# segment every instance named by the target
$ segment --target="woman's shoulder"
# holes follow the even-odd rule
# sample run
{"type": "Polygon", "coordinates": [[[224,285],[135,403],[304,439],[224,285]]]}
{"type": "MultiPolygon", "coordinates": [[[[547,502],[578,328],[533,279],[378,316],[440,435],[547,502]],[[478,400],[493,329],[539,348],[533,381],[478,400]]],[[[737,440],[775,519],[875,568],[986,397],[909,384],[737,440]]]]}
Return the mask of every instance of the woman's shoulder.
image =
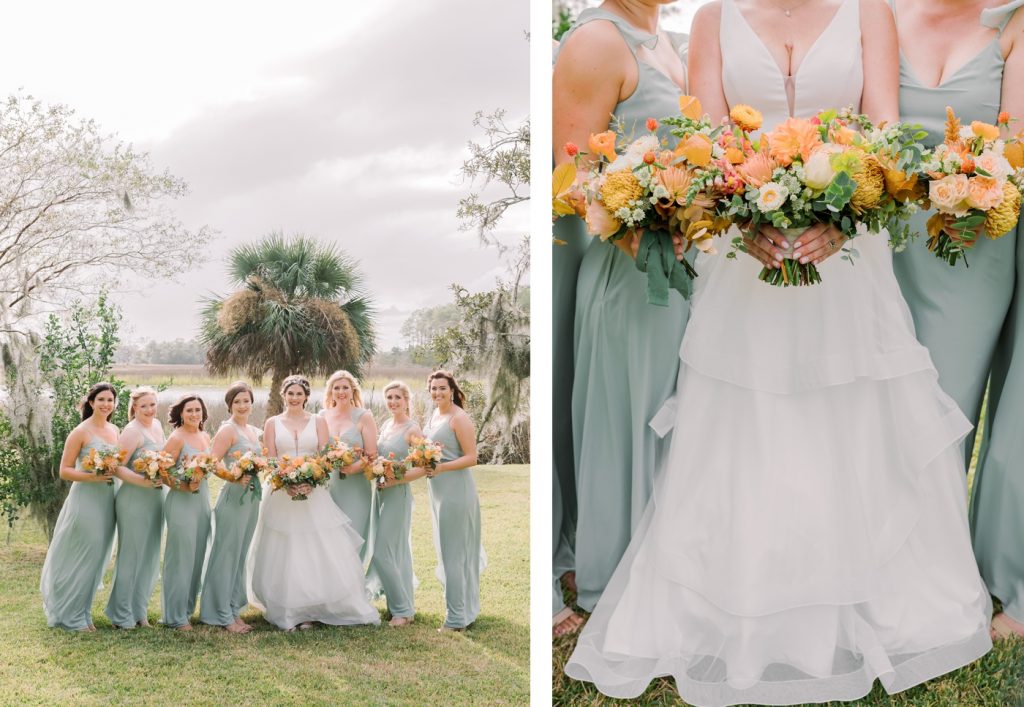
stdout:
{"type": "Polygon", "coordinates": [[[631,50],[622,30],[613,18],[600,15],[573,27],[569,35],[560,44],[556,66],[564,61],[573,63],[586,61],[588,69],[591,62],[606,63],[613,63],[621,60],[624,54],[630,54],[631,50]]]}

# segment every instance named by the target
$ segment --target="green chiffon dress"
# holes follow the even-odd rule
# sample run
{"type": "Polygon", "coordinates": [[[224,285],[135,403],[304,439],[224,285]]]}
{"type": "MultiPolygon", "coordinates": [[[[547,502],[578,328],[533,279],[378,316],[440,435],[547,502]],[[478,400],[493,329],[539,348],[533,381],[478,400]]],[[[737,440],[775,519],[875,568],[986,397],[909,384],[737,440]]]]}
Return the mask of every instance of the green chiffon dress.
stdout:
{"type": "MultiPolygon", "coordinates": [[[[461,629],[473,624],[480,612],[479,590],[480,578],[485,562],[481,541],[480,506],[471,467],[442,473],[428,480],[436,547],[439,561],[435,574],[445,590],[446,612],[444,625],[449,628],[461,629]]],[[[450,424],[450,418],[437,416],[432,425],[423,428],[427,438],[442,445],[442,462],[448,462],[463,456],[463,450],[450,424]]]]}
{"type": "MultiPolygon", "coordinates": [[[[574,335],[574,364],[571,395],[572,439],[556,435],[554,447],[572,444],[572,462],[555,454],[558,474],[563,464],[574,463],[575,487],[575,567],[579,606],[592,611],[624,552],[649,500],[656,468],[668,447],[668,438],[661,438],[648,424],[674,391],[679,365],[679,349],[689,312],[688,303],[673,290],[667,308],[647,303],[647,278],[621,249],[592,237],[579,267],[573,319],[574,335]]],[[[627,133],[643,134],[645,120],[678,114],[681,88],[665,74],[638,59],[639,77],[634,93],[616,106],[613,117],[623,123],[627,133]]],[[[659,39],[630,26],[624,19],[602,9],[590,9],[581,13],[575,27],[563,38],[563,45],[578,27],[594,20],[614,23],[635,57],[640,46],[654,47],[659,39]]],[[[558,429],[562,413],[553,416],[556,434],[565,434],[558,429]]],[[[572,499],[566,499],[563,485],[563,502],[571,517],[572,499]]]]}
{"type": "MultiPolygon", "coordinates": [[[[200,621],[209,625],[226,626],[234,623],[248,602],[245,581],[246,559],[258,518],[260,504],[254,493],[247,491],[247,486],[234,483],[225,483],[221,489],[213,514],[213,540],[204,578],[200,608],[200,621]]],[[[244,431],[236,425],[236,441],[225,453],[225,464],[232,465],[236,451],[242,454],[251,451],[259,455],[263,448],[259,442],[253,442],[245,436],[244,431]]],[[[260,430],[250,425],[247,430],[251,434],[258,434],[260,430]]],[[[230,421],[224,424],[236,424],[230,421]]]]}
{"type": "MultiPolygon", "coordinates": [[[[410,535],[413,503],[412,487],[408,483],[377,491],[375,499],[376,523],[374,547],[369,574],[379,583],[381,591],[386,598],[387,608],[392,617],[410,618],[414,616],[414,579],[411,539],[410,535]]],[[[403,460],[409,454],[409,446],[405,438],[411,421],[397,427],[389,422],[382,428],[378,441],[378,453],[383,459],[393,453],[396,460],[403,460]]]]}
{"type": "MultiPolygon", "coordinates": [[[[166,489],[162,487],[148,488],[122,482],[115,492],[114,504],[117,532],[117,551],[112,589],[105,612],[113,625],[123,628],[133,628],[140,622],[148,620],[148,605],[156,586],[159,572],[161,538],[163,530],[163,506],[166,489]]],[[[132,463],[145,451],[159,451],[163,445],[151,439],[140,429],[143,442],[132,454],[124,466],[133,471],[132,463]]]]}
{"type": "MultiPolygon", "coordinates": [[[[372,511],[374,504],[372,483],[361,473],[341,476],[340,472],[332,472],[328,488],[331,496],[335,503],[350,520],[353,528],[365,540],[359,553],[365,569],[373,554],[373,544],[372,511]]],[[[351,415],[352,424],[340,437],[342,441],[354,447],[364,448],[365,444],[358,427],[359,420],[369,411],[363,408],[353,408],[351,415]]]]}
{"type": "MultiPolygon", "coordinates": [[[[93,625],[92,605],[111,552],[115,527],[114,486],[100,482],[73,482],[58,517],[42,570],[40,584],[44,610],[48,626],[72,630],[83,630],[93,625]]],[[[81,462],[91,449],[106,444],[94,435],[81,449],[76,462],[76,468],[81,470],[81,462]]]]}
{"type": "MultiPolygon", "coordinates": [[[[197,493],[169,490],[163,507],[167,530],[162,575],[162,614],[161,623],[173,629],[187,624],[195,609],[201,585],[203,567],[207,550],[211,519],[211,513],[208,480],[204,475],[197,493]]],[[[185,443],[178,458],[183,460],[204,452],[185,443]]]]}

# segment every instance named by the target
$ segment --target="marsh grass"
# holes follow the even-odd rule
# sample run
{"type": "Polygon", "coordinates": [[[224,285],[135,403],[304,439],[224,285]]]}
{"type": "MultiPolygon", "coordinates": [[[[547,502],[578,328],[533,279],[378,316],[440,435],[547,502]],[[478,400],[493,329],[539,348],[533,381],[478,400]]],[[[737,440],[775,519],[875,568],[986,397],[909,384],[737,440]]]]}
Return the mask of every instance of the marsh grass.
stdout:
{"type": "MultiPolygon", "coordinates": [[[[46,627],[38,586],[46,545],[42,533],[32,521],[20,521],[0,549],[0,704],[107,704],[117,702],[159,704],[342,704],[527,704],[529,698],[529,467],[525,466],[477,467],[475,474],[481,502],[483,540],[490,561],[481,581],[482,616],[462,634],[438,634],[444,615],[443,592],[434,575],[435,560],[425,483],[414,484],[413,548],[416,573],[421,583],[416,592],[417,615],[414,625],[396,630],[387,626],[347,628],[321,627],[291,634],[278,631],[250,608],[242,616],[257,629],[243,637],[198,624],[190,634],[159,627],[115,632],[102,612],[109,594],[111,574],[109,567],[92,611],[98,631],[92,634],[69,633],[46,627]]],[[[149,620],[156,626],[159,614],[159,588],[150,603],[149,620]]],[[[220,481],[215,479],[210,491],[215,500],[220,481]]]]}

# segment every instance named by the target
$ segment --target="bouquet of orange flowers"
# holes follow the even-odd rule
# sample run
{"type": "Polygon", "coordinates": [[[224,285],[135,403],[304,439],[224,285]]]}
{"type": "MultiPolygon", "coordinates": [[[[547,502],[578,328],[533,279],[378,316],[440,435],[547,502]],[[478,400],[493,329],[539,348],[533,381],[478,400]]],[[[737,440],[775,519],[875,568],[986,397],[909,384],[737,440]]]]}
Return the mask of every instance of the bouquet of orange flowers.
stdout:
{"type": "Polygon", "coordinates": [[[713,254],[713,237],[728,228],[730,220],[714,212],[717,195],[715,181],[705,178],[716,153],[721,152],[715,141],[721,129],[711,126],[697,99],[686,95],[680,99],[680,116],[646,120],[647,133],[635,138],[626,135],[622,125],[589,137],[587,153],[571,142],[563,147],[573,161],[558,166],[553,173],[553,213],[556,218],[574,213],[584,217],[590,233],[621,248],[635,260],[636,267],[647,274],[647,296],[650,303],[667,307],[670,288],[689,298],[692,280],[697,273],[686,259],[676,257],[676,242],[684,252],[694,248],[713,254]],[[656,132],[662,127],[667,127],[673,139],[661,138],[656,132]],[[589,158],[588,171],[581,175],[579,169],[583,157],[589,158]]]}
{"type": "Polygon", "coordinates": [[[413,439],[409,449],[409,453],[403,462],[412,467],[435,469],[442,459],[442,445],[422,437],[418,437],[413,439]]]}
{"type": "Polygon", "coordinates": [[[372,481],[380,488],[390,481],[400,480],[404,477],[408,467],[405,460],[397,460],[393,452],[386,458],[379,457],[364,468],[364,474],[368,480],[372,481]]]}
{"type": "Polygon", "coordinates": [[[174,458],[168,453],[163,451],[143,450],[136,458],[132,464],[134,471],[148,479],[152,483],[157,484],[166,473],[170,469],[174,466],[175,462],[174,458]]]}
{"type": "Polygon", "coordinates": [[[328,443],[320,453],[320,456],[328,470],[338,470],[340,479],[345,479],[345,474],[341,473],[342,469],[355,463],[360,459],[362,450],[358,448],[341,441],[340,437],[334,437],[330,443],[328,443]]]}
{"type": "MultiPolygon", "coordinates": [[[[128,454],[118,446],[105,444],[95,447],[91,448],[81,463],[81,469],[97,476],[114,472],[125,463],[128,454]]],[[[113,485],[113,479],[107,479],[107,485],[113,485]]]]}
{"type": "MultiPolygon", "coordinates": [[[[321,457],[313,456],[303,456],[291,457],[283,454],[280,458],[269,460],[270,472],[268,478],[271,488],[275,490],[307,484],[314,487],[325,485],[329,482],[329,468],[325,467],[321,457]]],[[[307,496],[303,494],[294,494],[291,500],[306,500],[307,496]]]]}
{"type": "Polygon", "coordinates": [[[193,493],[198,493],[198,485],[195,489],[191,488],[193,484],[198,484],[208,473],[223,478],[230,478],[230,473],[221,460],[206,453],[202,453],[191,457],[179,465],[168,470],[164,476],[165,483],[173,489],[181,491],[189,490],[193,493]]]}
{"type": "MultiPolygon", "coordinates": [[[[737,141],[716,165],[730,192],[719,201],[718,213],[752,230],[765,223],[781,230],[791,245],[812,224],[829,223],[849,239],[864,231],[879,232],[886,228],[893,244],[904,242],[909,236],[908,221],[923,195],[915,174],[926,149],[920,141],[925,135],[918,127],[897,123],[875,127],[866,116],[847,111],[826,110],[811,118],[789,118],[754,142],[748,140],[747,130],[753,127],[748,116],[755,115],[760,126],[760,115],[750,106],[735,105],[729,115],[736,128],[727,133],[737,141]]],[[[821,279],[814,262],[800,263],[789,247],[790,252],[778,268],[763,268],[758,278],[775,286],[819,284],[821,279]]],[[[735,238],[730,258],[746,248],[742,238],[735,238]]],[[[857,251],[850,249],[841,257],[851,262],[857,251]]]]}
{"type": "Polygon", "coordinates": [[[962,258],[966,264],[966,251],[973,247],[982,231],[991,239],[999,238],[1017,226],[1020,215],[1021,203],[1021,189],[1024,184],[1024,147],[1018,139],[1000,140],[1001,128],[1008,127],[1011,118],[1005,112],[999,114],[996,125],[975,121],[963,127],[952,109],[947,107],[945,138],[925,159],[923,170],[928,190],[928,199],[935,212],[927,221],[928,247],[937,257],[953,266],[962,258]]]}
{"type": "Polygon", "coordinates": [[[232,465],[231,470],[236,481],[246,475],[249,476],[245,491],[240,499],[240,503],[247,493],[253,493],[252,500],[259,501],[262,497],[262,488],[260,482],[261,475],[265,475],[269,468],[268,460],[266,456],[266,449],[262,449],[262,454],[257,454],[251,450],[244,453],[237,451],[233,454],[235,460],[232,465]]]}

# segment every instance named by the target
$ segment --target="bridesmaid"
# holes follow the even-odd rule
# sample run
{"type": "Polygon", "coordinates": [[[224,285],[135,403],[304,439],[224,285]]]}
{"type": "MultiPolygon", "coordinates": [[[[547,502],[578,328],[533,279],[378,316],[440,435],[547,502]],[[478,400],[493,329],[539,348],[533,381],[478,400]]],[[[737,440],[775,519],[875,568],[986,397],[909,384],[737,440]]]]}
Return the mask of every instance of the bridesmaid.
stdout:
{"type": "MultiPolygon", "coordinates": [[[[340,370],[331,374],[325,388],[323,408],[320,414],[327,421],[330,438],[340,437],[343,442],[362,449],[364,454],[372,459],[377,455],[377,429],[373,416],[363,405],[359,383],[349,371],[340,370]]],[[[372,554],[372,527],[373,489],[370,481],[363,476],[363,460],[342,469],[340,474],[333,475],[328,488],[335,503],[350,519],[353,527],[365,541],[359,554],[365,568],[372,554]]]]}
{"type": "MultiPolygon", "coordinates": [[[[214,511],[214,536],[204,579],[199,621],[209,625],[220,626],[232,633],[248,633],[252,628],[239,618],[241,611],[248,604],[245,581],[246,558],[258,518],[259,503],[254,493],[247,491],[250,475],[246,475],[234,482],[226,482],[221,490],[214,511]]],[[[246,383],[238,380],[227,390],[224,399],[231,418],[222,424],[212,441],[211,455],[223,461],[229,469],[236,460],[235,453],[244,454],[251,451],[258,455],[263,452],[259,439],[260,429],[248,424],[254,401],[253,389],[246,383]]]]}
{"type": "Polygon", "coordinates": [[[158,578],[163,518],[163,489],[159,478],[154,483],[133,470],[132,463],[145,451],[160,451],[165,441],[163,428],[157,419],[157,393],[151,387],[139,387],[131,392],[129,408],[129,422],[120,435],[119,446],[128,455],[126,465],[116,474],[123,482],[116,491],[114,502],[118,543],[112,590],[105,611],[115,628],[132,629],[138,626],[148,627],[148,606],[158,578]]]}
{"type": "MultiPolygon", "coordinates": [[[[414,618],[414,578],[410,535],[413,499],[409,483],[425,476],[427,470],[413,467],[399,480],[394,481],[378,491],[376,498],[376,527],[374,551],[369,571],[379,579],[386,598],[388,611],[392,615],[390,626],[401,626],[411,624],[414,618]]],[[[413,439],[424,436],[419,425],[410,418],[411,391],[405,383],[395,380],[384,388],[385,401],[391,417],[382,427],[378,441],[378,454],[386,459],[392,453],[397,461],[407,457],[413,439]]]]}
{"type": "MultiPolygon", "coordinates": [[[[929,134],[925,141],[930,147],[943,141],[946,107],[951,106],[965,126],[976,120],[994,124],[1001,108],[1018,117],[1024,116],[1024,92],[1018,91],[1024,48],[1013,50],[1014,39],[1021,34],[1021,17],[1014,17],[1015,2],[992,10],[993,0],[891,0],[901,49],[900,76],[900,111],[903,122],[920,123],[929,134]]],[[[976,428],[996,345],[1003,327],[1014,288],[1014,258],[1016,235],[1013,231],[999,239],[980,238],[967,256],[970,266],[950,267],[917,242],[894,256],[894,270],[912,314],[918,339],[929,349],[942,385],[976,428]]],[[[921,234],[931,211],[921,211],[912,223],[921,234]]],[[[965,441],[965,458],[969,465],[975,442],[973,435],[965,441]]]]}
{"type": "MultiPolygon", "coordinates": [[[[205,475],[199,483],[194,482],[189,489],[169,491],[164,503],[164,513],[167,529],[162,578],[162,623],[169,627],[181,630],[191,630],[190,618],[195,608],[201,584],[202,571],[207,548],[211,517],[208,481],[205,475]]],[[[203,429],[208,417],[207,408],[201,398],[194,394],[184,394],[169,410],[169,421],[174,429],[163,449],[180,463],[210,449],[210,438],[203,429]]]]}
{"type": "Polygon", "coordinates": [[[465,397],[451,373],[439,369],[428,377],[429,391],[435,408],[424,430],[429,439],[442,445],[442,460],[435,469],[426,471],[439,558],[438,576],[445,590],[446,619],[439,631],[461,631],[474,622],[479,613],[479,585],[482,561],[479,501],[471,468],[477,461],[476,432],[473,422],[463,408],[465,397]]]}
{"type": "MultiPolygon", "coordinates": [[[[637,270],[626,242],[620,250],[592,237],[579,269],[574,312],[574,365],[571,394],[572,440],[561,435],[553,440],[556,451],[572,445],[573,459],[560,451],[555,458],[557,474],[563,465],[574,463],[576,504],[575,565],[578,605],[592,611],[626,547],[650,496],[655,468],[668,445],[647,424],[674,390],[679,364],[679,348],[689,313],[688,303],[673,290],[667,308],[647,304],[645,275],[637,270]]],[[[553,72],[553,140],[556,163],[570,159],[561,148],[568,142],[586,147],[589,135],[609,129],[609,115],[623,123],[627,132],[643,133],[645,120],[675,114],[685,85],[685,70],[672,37],[658,28],[659,0],[608,0],[599,7],[582,11],[576,24],[563,38],[553,72]]],[[[564,352],[555,353],[556,372],[565,369],[564,352]]],[[[564,409],[553,416],[557,435],[566,413],[564,409]]],[[[566,512],[573,513],[569,497],[566,512]]],[[[561,490],[572,493],[567,483],[561,490]]]]}
{"type": "MultiPolygon", "coordinates": [[[[1019,229],[993,241],[983,236],[966,256],[971,266],[950,267],[917,243],[894,257],[894,269],[913,316],[918,338],[928,347],[939,374],[940,383],[977,427],[987,381],[992,380],[985,436],[975,476],[970,512],[973,543],[981,574],[992,594],[1003,602],[1004,612],[993,619],[994,635],[1024,634],[1024,564],[1021,544],[1024,533],[1024,476],[1020,472],[1021,437],[1019,433],[1024,397],[1020,356],[1014,368],[1013,347],[1023,345],[1019,328],[1022,263],[1019,229]]],[[[1024,27],[1023,0],[1002,4],[986,0],[944,0],[940,2],[897,0],[892,2],[901,47],[900,88],[901,120],[921,124],[929,132],[928,145],[942,142],[946,107],[951,106],[965,126],[974,120],[995,123],[999,110],[1024,119],[1024,47],[1017,46],[1024,27]]],[[[975,438],[966,439],[965,457],[970,462],[975,438]]],[[[922,212],[916,218],[920,233],[931,212],[922,212]]]]}
{"type": "Polygon", "coordinates": [[[118,428],[108,421],[116,406],[116,391],[110,383],[100,382],[90,388],[80,404],[82,420],[69,435],[65,443],[59,469],[60,479],[73,483],[58,517],[42,570],[40,588],[47,625],[74,631],[96,631],[92,617],[92,604],[111,552],[115,523],[113,474],[97,475],[81,469],[81,462],[90,450],[104,444],[117,447],[118,428]]]}

